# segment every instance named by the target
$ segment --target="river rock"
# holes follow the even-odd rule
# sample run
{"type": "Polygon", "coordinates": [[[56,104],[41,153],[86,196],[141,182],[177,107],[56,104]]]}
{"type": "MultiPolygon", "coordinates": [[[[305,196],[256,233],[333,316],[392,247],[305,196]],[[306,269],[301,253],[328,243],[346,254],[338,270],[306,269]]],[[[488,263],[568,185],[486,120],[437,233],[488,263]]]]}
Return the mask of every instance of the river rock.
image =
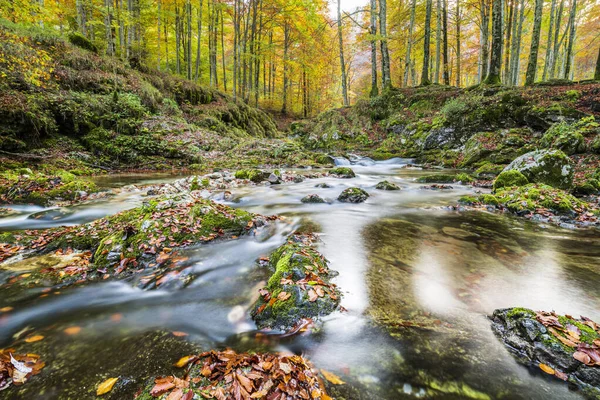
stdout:
{"type": "Polygon", "coordinates": [[[570,159],[561,150],[537,150],[523,155],[517,158],[506,167],[504,171],[516,170],[520,172],[532,183],[543,183],[558,188],[566,190],[570,189],[573,185],[574,169],[570,159]]]}
{"type": "Polygon", "coordinates": [[[600,336],[600,328],[592,321],[583,317],[579,320],[566,316],[557,315],[553,313],[536,312],[523,308],[496,309],[491,317],[493,331],[522,364],[532,367],[536,367],[547,373],[581,388],[583,393],[587,397],[596,399],[600,397],[600,363],[592,367],[593,359],[587,365],[580,360],[589,361],[590,357],[585,354],[595,354],[600,358],[600,347],[596,344],[600,336]]]}
{"type": "Polygon", "coordinates": [[[351,168],[347,167],[337,167],[330,170],[330,174],[337,176],[339,178],[344,178],[348,179],[349,178],[353,178],[356,176],[354,172],[351,168]]]}
{"type": "Polygon", "coordinates": [[[318,195],[316,194],[309,194],[301,199],[301,202],[304,203],[326,203],[326,201],[318,195]]]}
{"type": "Polygon", "coordinates": [[[391,183],[386,180],[387,181],[382,181],[377,184],[375,188],[379,190],[387,190],[389,191],[400,190],[400,187],[395,184],[391,183]]]}
{"type": "Polygon", "coordinates": [[[345,189],[338,197],[338,200],[342,202],[355,203],[360,203],[364,202],[368,199],[369,195],[366,191],[360,188],[354,187],[345,189]]]}

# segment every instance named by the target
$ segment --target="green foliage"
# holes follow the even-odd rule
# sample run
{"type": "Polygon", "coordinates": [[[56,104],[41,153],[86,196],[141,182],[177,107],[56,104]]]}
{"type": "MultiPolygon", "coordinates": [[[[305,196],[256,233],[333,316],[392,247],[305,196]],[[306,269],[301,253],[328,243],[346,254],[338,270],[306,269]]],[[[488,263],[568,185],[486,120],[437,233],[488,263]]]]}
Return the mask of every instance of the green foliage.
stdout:
{"type": "Polygon", "coordinates": [[[540,144],[541,142],[542,147],[562,150],[565,154],[570,155],[585,151],[585,142],[583,136],[578,131],[576,125],[572,125],[562,121],[551,126],[546,132],[542,138],[540,144]]]}

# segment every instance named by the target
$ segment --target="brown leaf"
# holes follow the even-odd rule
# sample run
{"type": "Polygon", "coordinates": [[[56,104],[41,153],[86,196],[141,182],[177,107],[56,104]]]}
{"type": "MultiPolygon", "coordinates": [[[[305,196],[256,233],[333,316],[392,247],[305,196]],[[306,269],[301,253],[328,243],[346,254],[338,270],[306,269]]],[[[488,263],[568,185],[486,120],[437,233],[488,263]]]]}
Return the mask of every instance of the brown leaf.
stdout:
{"type": "Polygon", "coordinates": [[[165,393],[171,389],[175,387],[175,385],[172,380],[170,381],[162,381],[158,383],[156,383],[154,387],[151,389],[150,394],[155,397],[157,397],[165,393]]]}
{"type": "Polygon", "coordinates": [[[68,335],[74,335],[78,334],[81,330],[81,327],[77,326],[72,326],[70,327],[65,329],[63,332],[68,335]]]}
{"type": "Polygon", "coordinates": [[[42,335],[33,335],[35,336],[30,336],[25,339],[25,342],[30,343],[36,342],[44,339],[44,336],[42,335]]]}
{"type": "Polygon", "coordinates": [[[312,289],[311,288],[308,292],[309,301],[311,302],[315,302],[319,297],[316,292],[312,289]]]}
{"type": "Polygon", "coordinates": [[[183,396],[183,390],[179,388],[173,391],[167,396],[165,400],[181,400],[183,396]]]}
{"type": "Polygon", "coordinates": [[[278,294],[277,299],[281,301],[284,301],[290,298],[291,296],[291,294],[284,291],[283,291],[278,294]]]}
{"type": "Polygon", "coordinates": [[[573,358],[587,365],[591,364],[591,360],[590,356],[585,353],[578,351],[577,351],[573,354],[573,358]]]}
{"type": "Polygon", "coordinates": [[[320,370],[320,371],[327,381],[335,385],[340,385],[345,383],[345,382],[341,380],[338,376],[330,372],[323,369],[320,370]]]}

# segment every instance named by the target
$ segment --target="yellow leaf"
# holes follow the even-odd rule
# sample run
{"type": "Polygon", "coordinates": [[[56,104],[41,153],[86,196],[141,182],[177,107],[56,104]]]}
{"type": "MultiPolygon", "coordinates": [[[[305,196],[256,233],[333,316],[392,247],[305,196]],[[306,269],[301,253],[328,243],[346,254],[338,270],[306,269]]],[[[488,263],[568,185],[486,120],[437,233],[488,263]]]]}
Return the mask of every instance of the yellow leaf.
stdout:
{"type": "Polygon", "coordinates": [[[555,374],[555,370],[549,366],[545,364],[540,363],[539,366],[539,368],[543,371],[548,374],[553,375],[555,374]]]}
{"type": "Polygon", "coordinates": [[[72,326],[70,327],[65,329],[64,332],[65,334],[70,335],[74,335],[78,334],[81,330],[81,327],[77,326],[72,326]]]}
{"type": "Polygon", "coordinates": [[[101,383],[98,387],[97,390],[97,396],[100,396],[105,394],[111,391],[115,384],[118,380],[120,378],[109,378],[101,383]]]}
{"type": "Polygon", "coordinates": [[[343,381],[336,375],[323,369],[320,370],[326,380],[335,385],[340,385],[346,383],[343,381]]]}
{"type": "Polygon", "coordinates": [[[33,336],[27,337],[25,340],[25,342],[30,343],[39,341],[45,338],[44,337],[43,335],[35,335],[33,336]]]}
{"type": "Polygon", "coordinates": [[[181,368],[188,364],[188,363],[193,356],[185,356],[181,358],[180,358],[178,362],[173,365],[177,367],[180,368],[181,368]]]}

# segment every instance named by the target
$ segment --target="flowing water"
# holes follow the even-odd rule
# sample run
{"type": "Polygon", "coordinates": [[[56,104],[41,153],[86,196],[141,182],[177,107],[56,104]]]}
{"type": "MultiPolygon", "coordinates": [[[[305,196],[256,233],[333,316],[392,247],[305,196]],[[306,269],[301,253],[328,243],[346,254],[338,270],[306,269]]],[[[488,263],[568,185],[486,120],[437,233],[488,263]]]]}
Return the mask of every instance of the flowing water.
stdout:
{"type": "MultiPolygon", "coordinates": [[[[347,384],[332,388],[332,394],[348,399],[389,399],[434,398],[578,399],[582,397],[564,384],[518,364],[491,331],[487,316],[497,308],[520,306],[600,319],[600,236],[596,230],[568,230],[532,223],[506,215],[453,210],[446,207],[476,189],[455,184],[451,190],[427,190],[413,180],[431,172],[409,167],[404,159],[365,165],[352,165],[358,177],[351,179],[321,178],[294,184],[232,188],[234,201],[225,204],[263,214],[280,214],[288,219],[255,237],[201,246],[185,250],[190,278],[188,285],[143,291],[126,282],[103,282],[52,292],[33,289],[20,293],[11,313],[0,314],[0,346],[9,345],[17,332],[27,328],[45,336],[44,340],[28,345],[48,362],[46,368],[18,391],[10,389],[9,398],[88,398],[100,380],[117,375],[137,388],[140,377],[171,373],[173,361],[198,349],[218,349],[290,351],[304,355],[318,367],[337,373],[347,384]],[[348,312],[337,312],[324,319],[322,326],[311,333],[291,337],[257,335],[248,310],[268,275],[254,261],[276,249],[295,228],[317,231],[321,238],[320,249],[339,273],[334,280],[344,294],[342,304],[348,312]],[[347,187],[360,186],[372,195],[364,204],[350,204],[334,201],[338,194],[347,187]],[[299,199],[313,192],[333,201],[329,204],[302,204],[299,199]],[[378,191],[374,185],[384,179],[401,186],[401,191],[378,191]],[[66,335],[64,329],[75,326],[82,328],[77,335],[66,335]],[[184,332],[188,336],[177,337],[165,332],[184,332]],[[315,188],[318,183],[328,183],[331,188],[315,188]]],[[[142,193],[129,193],[55,211],[24,207],[15,214],[0,220],[0,231],[82,223],[141,204],[142,193]]],[[[117,177],[102,183],[113,186],[171,180],[175,177],[117,177]]]]}

